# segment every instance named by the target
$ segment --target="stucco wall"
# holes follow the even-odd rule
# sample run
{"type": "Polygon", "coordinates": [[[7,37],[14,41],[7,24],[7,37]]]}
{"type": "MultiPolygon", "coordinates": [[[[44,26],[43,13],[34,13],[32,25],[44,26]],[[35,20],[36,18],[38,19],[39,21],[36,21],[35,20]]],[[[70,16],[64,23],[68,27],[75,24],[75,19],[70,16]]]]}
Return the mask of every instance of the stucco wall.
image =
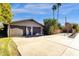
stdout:
{"type": "MultiPolygon", "coordinates": [[[[35,22],[31,21],[21,21],[23,22],[19,22],[11,24],[12,25],[25,26],[26,26],[26,31],[25,32],[27,31],[27,27],[31,27],[31,34],[33,34],[33,27],[41,27],[41,34],[43,34],[43,27],[35,22]]],[[[10,36],[23,36],[23,30],[19,28],[12,28],[14,29],[10,28],[10,36]]],[[[29,32],[26,33],[27,35],[28,33],[29,32]]]]}

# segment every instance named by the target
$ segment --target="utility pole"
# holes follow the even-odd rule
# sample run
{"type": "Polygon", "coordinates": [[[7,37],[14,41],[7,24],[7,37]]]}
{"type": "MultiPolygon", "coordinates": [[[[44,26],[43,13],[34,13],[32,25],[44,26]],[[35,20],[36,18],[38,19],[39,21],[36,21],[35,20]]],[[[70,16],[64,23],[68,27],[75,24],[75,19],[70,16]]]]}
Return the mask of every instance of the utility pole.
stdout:
{"type": "Polygon", "coordinates": [[[67,21],[67,17],[65,15],[65,25],[67,21]]]}
{"type": "MultiPolygon", "coordinates": [[[[65,15],[64,25],[66,28],[67,17],[65,15]]],[[[65,34],[64,35],[65,37],[65,34]]]]}

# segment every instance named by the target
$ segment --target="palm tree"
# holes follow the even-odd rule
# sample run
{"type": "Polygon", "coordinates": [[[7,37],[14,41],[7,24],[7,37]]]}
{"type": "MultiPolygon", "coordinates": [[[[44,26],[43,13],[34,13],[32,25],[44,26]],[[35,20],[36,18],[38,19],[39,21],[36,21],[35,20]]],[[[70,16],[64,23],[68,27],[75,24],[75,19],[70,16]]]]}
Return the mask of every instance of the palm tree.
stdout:
{"type": "Polygon", "coordinates": [[[56,5],[54,5],[52,6],[53,14],[53,19],[55,19],[55,15],[56,5]]]}
{"type": "Polygon", "coordinates": [[[59,18],[59,9],[61,5],[61,3],[56,3],[57,15],[57,21],[59,18]]]}

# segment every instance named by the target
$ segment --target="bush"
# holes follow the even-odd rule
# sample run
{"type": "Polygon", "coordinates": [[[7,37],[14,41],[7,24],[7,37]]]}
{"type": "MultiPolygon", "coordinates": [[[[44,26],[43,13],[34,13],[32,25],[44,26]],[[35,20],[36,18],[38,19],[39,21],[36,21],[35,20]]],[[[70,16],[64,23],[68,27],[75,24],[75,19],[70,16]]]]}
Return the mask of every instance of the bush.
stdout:
{"type": "Polygon", "coordinates": [[[50,19],[44,19],[44,25],[45,25],[44,29],[44,33],[45,35],[49,35],[52,34],[57,33],[61,26],[57,21],[58,20],[54,19],[48,18],[50,19]]]}

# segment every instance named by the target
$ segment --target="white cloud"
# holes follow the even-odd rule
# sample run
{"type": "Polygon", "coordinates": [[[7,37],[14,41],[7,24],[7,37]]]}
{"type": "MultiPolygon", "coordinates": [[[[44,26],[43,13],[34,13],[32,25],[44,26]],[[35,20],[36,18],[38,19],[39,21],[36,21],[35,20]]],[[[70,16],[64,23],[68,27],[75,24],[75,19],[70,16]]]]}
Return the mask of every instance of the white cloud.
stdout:
{"type": "Polygon", "coordinates": [[[49,3],[50,4],[46,3],[41,3],[43,4],[37,3],[39,4],[35,3],[37,4],[27,4],[23,7],[25,8],[34,9],[32,8],[43,9],[50,9],[51,8],[53,4],[49,3]]]}
{"type": "Polygon", "coordinates": [[[12,12],[15,13],[22,13],[27,12],[29,11],[25,11],[27,10],[20,8],[16,8],[18,9],[12,9],[12,12]]]}
{"type": "Polygon", "coordinates": [[[19,13],[26,13],[37,14],[47,14],[47,12],[43,11],[37,11],[39,10],[36,11],[27,9],[27,10],[22,8],[20,9],[12,9],[12,11],[14,14],[19,13]]]}
{"type": "Polygon", "coordinates": [[[52,4],[25,4],[23,7],[19,8],[12,8],[12,12],[15,13],[25,13],[38,14],[46,14],[49,13],[42,9],[50,9],[52,6],[52,4]]]}

